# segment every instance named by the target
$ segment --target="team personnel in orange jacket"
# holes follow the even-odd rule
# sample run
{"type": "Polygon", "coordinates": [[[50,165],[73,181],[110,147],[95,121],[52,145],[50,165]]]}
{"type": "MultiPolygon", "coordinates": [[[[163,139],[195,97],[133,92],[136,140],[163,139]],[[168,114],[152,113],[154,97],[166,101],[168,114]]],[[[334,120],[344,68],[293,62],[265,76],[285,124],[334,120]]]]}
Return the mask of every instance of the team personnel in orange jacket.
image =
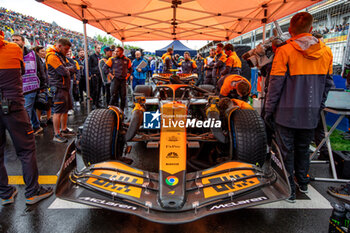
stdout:
{"type": "Polygon", "coordinates": [[[237,55],[237,54],[234,50],[234,48],[232,44],[226,44],[224,47],[224,51],[227,56],[226,64],[225,69],[221,72],[221,76],[224,76],[228,74],[236,74],[241,75],[242,63],[240,59],[237,55]]]}
{"type": "Polygon", "coordinates": [[[55,142],[64,143],[68,142],[68,139],[63,136],[70,136],[74,134],[71,130],[67,128],[68,115],[68,111],[73,108],[72,101],[71,97],[69,93],[71,84],[70,73],[76,73],[76,66],[72,64],[67,60],[66,56],[71,47],[70,40],[61,38],[57,41],[56,45],[51,48],[47,49],[46,62],[46,66],[48,71],[50,91],[54,94],[53,101],[53,120],[54,132],[55,134],[53,139],[55,142]]]}
{"type": "Polygon", "coordinates": [[[295,176],[301,192],[307,193],[307,185],[309,181],[307,175],[309,168],[309,147],[314,130],[318,124],[320,112],[324,105],[329,90],[333,83],[332,78],[332,51],[322,41],[314,37],[310,34],[312,27],[313,18],[309,13],[303,12],[295,15],[291,20],[289,30],[292,38],[288,40],[286,44],[277,48],[272,67],[270,79],[266,99],[264,119],[268,126],[275,124],[275,129],[276,139],[282,153],[288,173],[292,191],[289,202],[295,202],[295,189],[294,176],[295,176]]]}
{"type": "Polygon", "coordinates": [[[23,54],[21,48],[16,44],[4,40],[4,33],[0,30],[0,93],[1,97],[0,100],[0,199],[1,205],[6,205],[14,202],[18,191],[16,187],[8,184],[8,177],[4,162],[4,153],[6,142],[6,136],[5,131],[8,131],[13,142],[18,157],[22,165],[23,178],[26,185],[25,194],[26,200],[26,204],[34,204],[41,200],[50,196],[53,192],[52,188],[45,189],[38,184],[38,169],[36,159],[36,153],[34,133],[29,118],[28,114],[24,107],[24,97],[23,93],[21,72],[24,74],[23,54]]]}
{"type": "Polygon", "coordinates": [[[163,73],[173,73],[170,71],[172,68],[173,64],[177,64],[176,63],[173,58],[172,56],[173,54],[173,50],[172,48],[168,48],[166,53],[162,55],[163,65],[163,73]]]}
{"type": "Polygon", "coordinates": [[[224,81],[224,82],[220,90],[220,97],[227,97],[245,100],[245,101],[248,100],[249,95],[251,91],[251,85],[249,81],[243,77],[239,75],[234,74],[232,75],[228,75],[224,81]]]}
{"type": "Polygon", "coordinates": [[[182,73],[191,74],[189,73],[194,73],[197,66],[195,61],[191,59],[190,54],[189,52],[185,52],[184,55],[184,60],[177,64],[179,65],[176,66],[181,66],[182,73]]]}
{"type": "Polygon", "coordinates": [[[124,49],[121,47],[117,47],[116,52],[117,56],[109,58],[103,68],[104,72],[109,75],[113,77],[111,84],[111,99],[109,104],[112,105],[119,106],[123,112],[126,104],[126,94],[127,80],[133,72],[132,64],[129,58],[124,55],[124,49]],[[120,105],[118,103],[120,98],[120,105]]]}
{"type": "Polygon", "coordinates": [[[227,58],[226,54],[223,51],[223,47],[224,47],[222,43],[218,43],[220,44],[217,44],[216,52],[213,69],[212,72],[212,81],[211,81],[214,86],[216,86],[218,78],[220,78],[221,73],[225,68],[225,66],[227,58]]]}
{"type": "Polygon", "coordinates": [[[227,59],[225,65],[225,67],[221,73],[220,72],[221,77],[219,80],[217,85],[218,89],[219,90],[220,90],[223,84],[225,79],[228,74],[236,74],[240,75],[241,73],[242,64],[240,59],[237,55],[232,44],[226,44],[224,47],[225,54],[227,55],[227,59]]]}

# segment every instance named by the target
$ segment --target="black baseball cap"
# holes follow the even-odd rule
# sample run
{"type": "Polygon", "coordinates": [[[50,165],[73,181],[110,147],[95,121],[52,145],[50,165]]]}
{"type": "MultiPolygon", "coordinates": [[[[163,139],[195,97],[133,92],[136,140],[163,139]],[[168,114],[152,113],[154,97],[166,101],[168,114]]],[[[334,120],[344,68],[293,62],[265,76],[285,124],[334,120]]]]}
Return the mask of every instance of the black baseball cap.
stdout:
{"type": "Polygon", "coordinates": [[[111,47],[106,47],[105,49],[104,47],[104,52],[113,51],[109,48],[111,47]]]}

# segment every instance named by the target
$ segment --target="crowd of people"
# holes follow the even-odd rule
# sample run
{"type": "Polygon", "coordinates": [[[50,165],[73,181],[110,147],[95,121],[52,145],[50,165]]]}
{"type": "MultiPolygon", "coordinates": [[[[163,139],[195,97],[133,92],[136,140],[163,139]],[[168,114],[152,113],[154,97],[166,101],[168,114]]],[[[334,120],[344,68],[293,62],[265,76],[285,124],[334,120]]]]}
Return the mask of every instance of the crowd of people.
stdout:
{"type": "Polygon", "coordinates": [[[329,29],[328,27],[324,27],[323,29],[318,29],[318,28],[314,31],[323,35],[324,35],[332,33],[345,31],[349,29],[349,23],[344,24],[346,25],[338,24],[340,25],[334,25],[333,27],[329,29]]]}
{"type": "MultiPolygon", "coordinates": [[[[14,32],[23,36],[30,44],[30,46],[42,46],[46,47],[55,43],[60,37],[68,38],[72,44],[72,49],[75,50],[83,46],[84,40],[84,35],[75,31],[72,31],[65,28],[61,27],[54,23],[49,23],[42,20],[39,20],[31,16],[26,15],[0,7],[0,29],[4,31],[6,40],[11,40],[11,34],[14,32]]],[[[94,45],[99,43],[98,41],[90,37],[88,37],[89,50],[90,48],[91,50],[94,45]]]]}

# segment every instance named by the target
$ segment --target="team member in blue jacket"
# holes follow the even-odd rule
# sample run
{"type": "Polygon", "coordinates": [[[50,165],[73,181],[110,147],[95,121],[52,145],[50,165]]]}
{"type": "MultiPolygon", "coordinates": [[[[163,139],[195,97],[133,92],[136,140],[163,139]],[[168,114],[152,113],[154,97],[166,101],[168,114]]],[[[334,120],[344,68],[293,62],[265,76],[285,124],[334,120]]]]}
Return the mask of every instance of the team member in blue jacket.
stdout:
{"type": "Polygon", "coordinates": [[[147,64],[147,61],[143,58],[141,57],[141,53],[140,51],[136,51],[135,54],[135,59],[132,63],[133,72],[132,76],[132,83],[133,91],[137,85],[144,85],[145,83],[148,67],[147,65],[143,68],[138,68],[138,67],[142,62],[143,61],[147,64]]]}

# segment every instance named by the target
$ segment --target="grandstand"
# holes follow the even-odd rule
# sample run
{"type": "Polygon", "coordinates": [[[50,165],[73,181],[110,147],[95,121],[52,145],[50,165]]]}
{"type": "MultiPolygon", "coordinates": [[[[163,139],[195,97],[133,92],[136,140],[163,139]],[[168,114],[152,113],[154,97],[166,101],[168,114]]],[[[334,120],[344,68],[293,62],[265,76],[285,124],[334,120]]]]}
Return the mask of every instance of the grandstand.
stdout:
{"type": "MultiPolygon", "coordinates": [[[[327,0],[301,11],[307,11],[314,16],[314,25],[313,23],[314,32],[318,32],[323,35],[324,41],[332,50],[334,58],[333,57],[334,73],[336,74],[340,74],[344,62],[348,62],[348,60],[345,61],[345,52],[349,35],[350,1],[346,0],[327,0]]],[[[263,37],[263,29],[262,27],[233,39],[228,42],[238,45],[245,45],[253,48],[261,42],[263,37]]],[[[291,15],[277,21],[279,23],[283,32],[288,32],[289,22],[293,15],[291,15]]],[[[213,41],[202,47],[199,51],[204,54],[208,54],[211,47],[215,46],[216,41],[213,41]]],[[[266,37],[272,36],[272,24],[268,24],[266,27],[266,37]]]]}
{"type": "MultiPolygon", "coordinates": [[[[69,30],[65,28],[58,26],[55,22],[51,23],[46,22],[41,20],[37,20],[36,18],[12,11],[5,8],[0,8],[0,30],[3,30],[5,33],[5,39],[9,40],[12,34],[17,33],[23,35],[27,39],[30,46],[34,46],[41,45],[45,47],[54,44],[57,39],[62,37],[69,38],[72,44],[72,49],[75,50],[79,48],[84,46],[83,42],[84,40],[84,35],[81,33],[69,30]]],[[[93,38],[88,37],[89,50],[92,50],[95,44],[102,44],[93,38]]]]}

